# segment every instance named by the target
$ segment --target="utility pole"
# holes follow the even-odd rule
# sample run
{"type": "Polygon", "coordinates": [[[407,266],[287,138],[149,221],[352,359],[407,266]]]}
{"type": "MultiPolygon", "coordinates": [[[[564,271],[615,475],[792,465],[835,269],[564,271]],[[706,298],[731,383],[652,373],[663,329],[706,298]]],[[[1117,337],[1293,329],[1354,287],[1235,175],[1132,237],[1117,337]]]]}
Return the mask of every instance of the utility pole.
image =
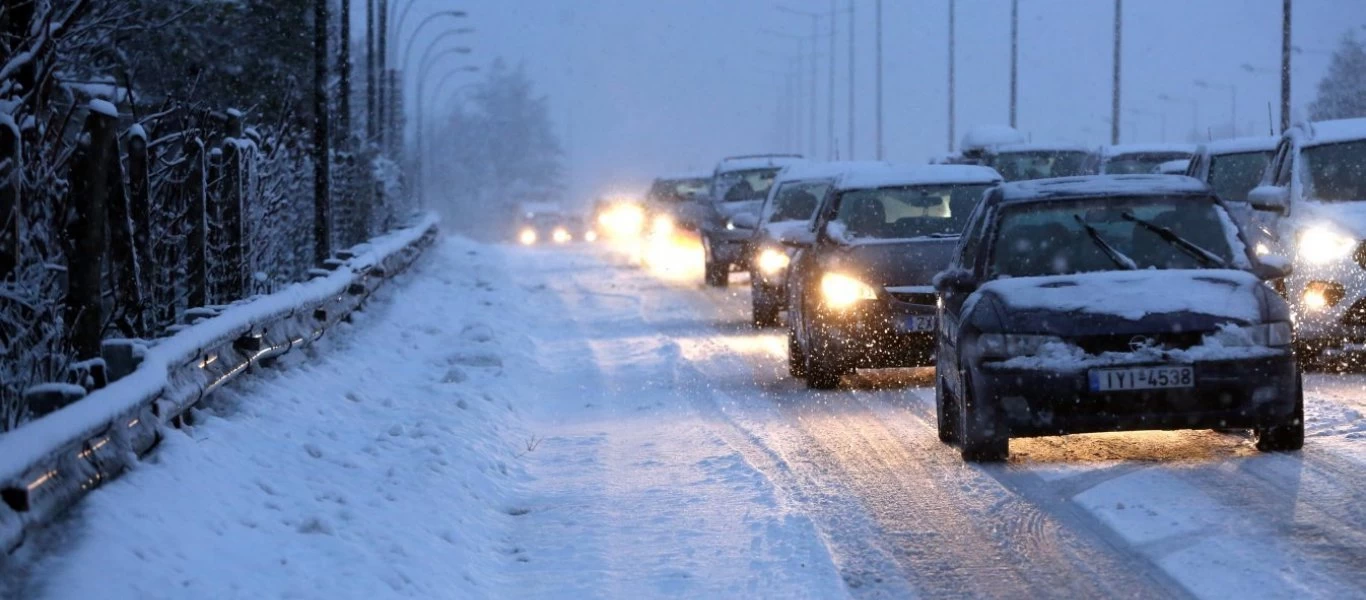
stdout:
{"type": "Polygon", "coordinates": [[[1113,62],[1112,95],[1111,144],[1118,144],[1120,139],[1121,81],[1122,17],[1122,0],[1115,0],[1114,19],[1114,39],[1113,62]]]}
{"type": "Polygon", "coordinates": [[[855,157],[855,119],[856,81],[855,40],[856,20],[854,0],[849,0],[849,54],[848,59],[849,63],[848,72],[848,128],[847,132],[848,154],[848,159],[852,161],[855,157]]]}
{"type": "Polygon", "coordinates": [[[817,134],[818,112],[818,88],[817,84],[818,74],[818,53],[819,17],[812,15],[810,74],[810,94],[811,102],[809,115],[810,119],[809,128],[809,156],[813,158],[818,155],[817,134]]]}
{"type": "Polygon", "coordinates": [[[350,16],[351,0],[341,0],[339,13],[340,21],[339,36],[340,40],[339,57],[339,117],[337,130],[341,133],[343,148],[349,150],[351,135],[351,79],[352,71],[350,41],[351,33],[350,16]]]}
{"type": "Polygon", "coordinates": [[[876,159],[883,160],[885,148],[884,143],[883,112],[883,38],[882,34],[883,26],[882,0],[875,0],[875,36],[876,54],[875,113],[876,159]]]}
{"type": "Polygon", "coordinates": [[[1291,57],[1292,45],[1291,41],[1292,5],[1292,0],[1283,0],[1282,46],[1281,67],[1281,91],[1280,122],[1282,134],[1290,127],[1291,77],[1291,57]]]}
{"type": "Polygon", "coordinates": [[[827,116],[827,160],[834,160],[838,153],[835,131],[835,91],[836,83],[835,79],[836,37],[837,27],[836,0],[830,0],[829,31],[829,47],[830,53],[827,59],[828,65],[828,89],[827,116]]]}
{"type": "Polygon", "coordinates": [[[948,152],[952,153],[955,147],[956,127],[956,101],[955,97],[956,71],[956,0],[949,0],[948,27],[948,152]]]}
{"type": "Polygon", "coordinates": [[[366,94],[366,138],[367,142],[373,141],[377,133],[376,128],[377,119],[376,108],[377,101],[376,90],[376,27],[375,0],[365,0],[366,6],[366,94]]]}
{"type": "Polygon", "coordinates": [[[328,48],[328,0],[315,0],[314,5],[314,61],[315,71],[313,107],[314,125],[313,130],[315,183],[314,196],[314,264],[320,267],[331,255],[331,225],[330,170],[331,156],[329,122],[329,105],[327,92],[329,55],[328,48]]]}
{"type": "Polygon", "coordinates": [[[1018,0],[1012,0],[1011,27],[1010,87],[1009,112],[1009,123],[1012,128],[1017,128],[1018,73],[1018,35],[1019,23],[1018,0]]]}

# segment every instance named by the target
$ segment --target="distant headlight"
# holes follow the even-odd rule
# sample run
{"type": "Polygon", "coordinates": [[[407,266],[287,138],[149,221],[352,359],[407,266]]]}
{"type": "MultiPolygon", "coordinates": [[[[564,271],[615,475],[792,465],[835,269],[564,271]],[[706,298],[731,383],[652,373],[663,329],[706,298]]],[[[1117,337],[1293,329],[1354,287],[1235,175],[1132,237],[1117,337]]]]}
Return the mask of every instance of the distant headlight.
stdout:
{"type": "Polygon", "coordinates": [[[589,242],[593,242],[597,241],[598,237],[596,231],[589,230],[585,233],[584,237],[585,241],[589,242]]]}
{"type": "Polygon", "coordinates": [[[821,284],[822,294],[827,305],[837,309],[846,309],[861,301],[874,300],[878,297],[873,288],[858,280],[848,276],[836,273],[827,273],[822,277],[821,284]]]}
{"type": "Polygon", "coordinates": [[[1298,254],[1300,258],[1311,264],[1323,264],[1343,259],[1350,255],[1358,243],[1353,238],[1338,233],[1325,227],[1314,227],[1300,232],[1298,243],[1298,254]]]}
{"type": "Polygon", "coordinates": [[[760,252],[757,262],[760,271],[765,274],[772,275],[780,272],[787,268],[790,262],[790,258],[785,251],[772,248],[765,248],[760,252]]]}
{"type": "Polygon", "coordinates": [[[669,215],[658,215],[653,219],[652,226],[652,232],[656,235],[663,236],[671,234],[675,226],[674,221],[669,215]]]}
{"type": "Polygon", "coordinates": [[[523,229],[519,234],[519,242],[524,245],[531,245],[536,243],[538,237],[534,229],[523,229]]]}
{"type": "Polygon", "coordinates": [[[736,226],[733,220],[727,220],[725,227],[726,230],[732,230],[736,229],[736,226]]]}
{"type": "Polygon", "coordinates": [[[1062,338],[1050,335],[1014,334],[983,334],[978,338],[977,347],[983,357],[988,358],[1008,358],[1037,355],[1044,346],[1050,344],[1065,344],[1062,338]]]}
{"type": "Polygon", "coordinates": [[[573,240],[571,235],[565,228],[556,228],[552,233],[552,238],[554,242],[562,244],[573,240]]]}

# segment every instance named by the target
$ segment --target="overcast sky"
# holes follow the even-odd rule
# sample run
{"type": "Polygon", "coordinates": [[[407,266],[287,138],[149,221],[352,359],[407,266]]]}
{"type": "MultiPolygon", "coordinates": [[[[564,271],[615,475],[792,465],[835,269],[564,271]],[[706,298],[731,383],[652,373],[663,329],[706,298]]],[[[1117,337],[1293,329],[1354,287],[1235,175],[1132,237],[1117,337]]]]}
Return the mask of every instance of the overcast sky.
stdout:
{"type": "MultiPolygon", "coordinates": [[[[722,155],[777,150],[810,153],[804,115],[798,148],[794,144],[787,89],[799,52],[810,52],[810,42],[765,31],[810,37],[811,18],[780,12],[772,0],[415,0],[405,36],[426,12],[455,7],[470,12],[472,61],[483,65],[496,56],[526,64],[540,91],[548,96],[568,157],[572,203],[602,192],[636,189],[656,174],[710,168],[722,155]]],[[[1167,140],[1185,139],[1198,112],[1200,131],[1229,123],[1234,110],[1231,86],[1236,86],[1238,124],[1246,134],[1267,132],[1267,105],[1279,100],[1280,0],[1128,0],[1124,9],[1121,141],[1154,141],[1167,140]],[[1181,101],[1160,101],[1162,93],[1181,101]]],[[[1036,141],[1056,139],[1096,144],[1109,141],[1114,3],[1108,0],[1021,0],[1018,126],[1036,141]]],[[[883,0],[885,153],[889,160],[921,162],[948,149],[947,88],[948,0],[883,0]]],[[[1010,0],[957,0],[957,138],[973,125],[1008,123],[1010,24],[1010,0]]],[[[1301,107],[1308,103],[1330,59],[1327,54],[1349,28],[1366,35],[1366,3],[1361,0],[1295,0],[1293,42],[1305,50],[1293,60],[1293,103],[1301,107]]],[[[855,157],[868,159],[874,154],[875,0],[855,0],[855,157]]],[[[841,156],[848,157],[849,0],[837,0],[835,129],[841,156]]],[[[820,23],[816,157],[827,156],[828,21],[820,23]]],[[[782,0],[790,8],[829,13],[831,0],[782,0]]],[[[808,62],[801,62],[801,103],[809,96],[808,62]]],[[[417,46],[443,28],[434,24],[422,31],[417,46]]]]}

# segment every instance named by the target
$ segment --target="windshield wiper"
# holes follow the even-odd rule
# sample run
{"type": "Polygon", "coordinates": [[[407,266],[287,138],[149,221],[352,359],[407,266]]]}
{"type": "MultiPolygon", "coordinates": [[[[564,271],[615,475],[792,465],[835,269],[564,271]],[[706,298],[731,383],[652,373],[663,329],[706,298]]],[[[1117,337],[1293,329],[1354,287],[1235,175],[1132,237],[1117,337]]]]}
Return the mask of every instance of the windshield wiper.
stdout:
{"type": "Polygon", "coordinates": [[[1117,266],[1122,269],[1131,270],[1137,270],[1138,267],[1136,262],[1112,246],[1095,227],[1086,222],[1080,215],[1074,214],[1074,218],[1084,229],[1090,238],[1107,256],[1117,266]]]}
{"type": "Polygon", "coordinates": [[[1227,267],[1227,262],[1216,254],[1180,236],[1167,227],[1160,226],[1138,217],[1127,211],[1121,214],[1122,218],[1135,223],[1155,234],[1165,241],[1207,266],[1221,268],[1227,267]]]}
{"type": "Polygon", "coordinates": [[[961,237],[961,233],[953,233],[940,232],[936,233],[931,233],[926,235],[925,237],[943,239],[941,238],[946,238],[961,237]]]}

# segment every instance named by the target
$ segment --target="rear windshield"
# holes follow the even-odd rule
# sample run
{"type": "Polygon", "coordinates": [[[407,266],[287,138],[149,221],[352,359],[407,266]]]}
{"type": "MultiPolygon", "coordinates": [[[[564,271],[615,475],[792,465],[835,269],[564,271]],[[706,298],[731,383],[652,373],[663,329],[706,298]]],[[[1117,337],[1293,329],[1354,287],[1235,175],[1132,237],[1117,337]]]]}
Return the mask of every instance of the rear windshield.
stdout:
{"type": "Polygon", "coordinates": [[[1103,169],[1104,174],[1149,174],[1154,173],[1160,164],[1171,161],[1191,159],[1191,152],[1171,151],[1169,152],[1151,152],[1122,154],[1111,157],[1105,162],[1103,169]]]}
{"type": "Polygon", "coordinates": [[[666,179],[656,180],[652,186],[648,196],[650,200],[669,203],[683,202],[691,198],[694,194],[707,191],[710,182],[710,178],[692,178],[690,179],[666,179]]]}
{"type": "Polygon", "coordinates": [[[1007,181],[1013,181],[1076,176],[1086,174],[1086,163],[1090,155],[1084,151],[1018,151],[998,153],[992,160],[991,164],[1002,176],[1007,181]]]}
{"type": "Polygon", "coordinates": [[[714,178],[713,198],[725,202],[730,202],[762,200],[767,196],[769,190],[781,168],[767,168],[744,170],[721,173],[714,178]]]}
{"type": "Polygon", "coordinates": [[[953,236],[961,233],[969,216],[990,185],[986,184],[962,184],[894,187],[846,191],[841,194],[835,222],[842,228],[846,239],[853,242],[859,239],[896,239],[932,236],[953,236]]]}

